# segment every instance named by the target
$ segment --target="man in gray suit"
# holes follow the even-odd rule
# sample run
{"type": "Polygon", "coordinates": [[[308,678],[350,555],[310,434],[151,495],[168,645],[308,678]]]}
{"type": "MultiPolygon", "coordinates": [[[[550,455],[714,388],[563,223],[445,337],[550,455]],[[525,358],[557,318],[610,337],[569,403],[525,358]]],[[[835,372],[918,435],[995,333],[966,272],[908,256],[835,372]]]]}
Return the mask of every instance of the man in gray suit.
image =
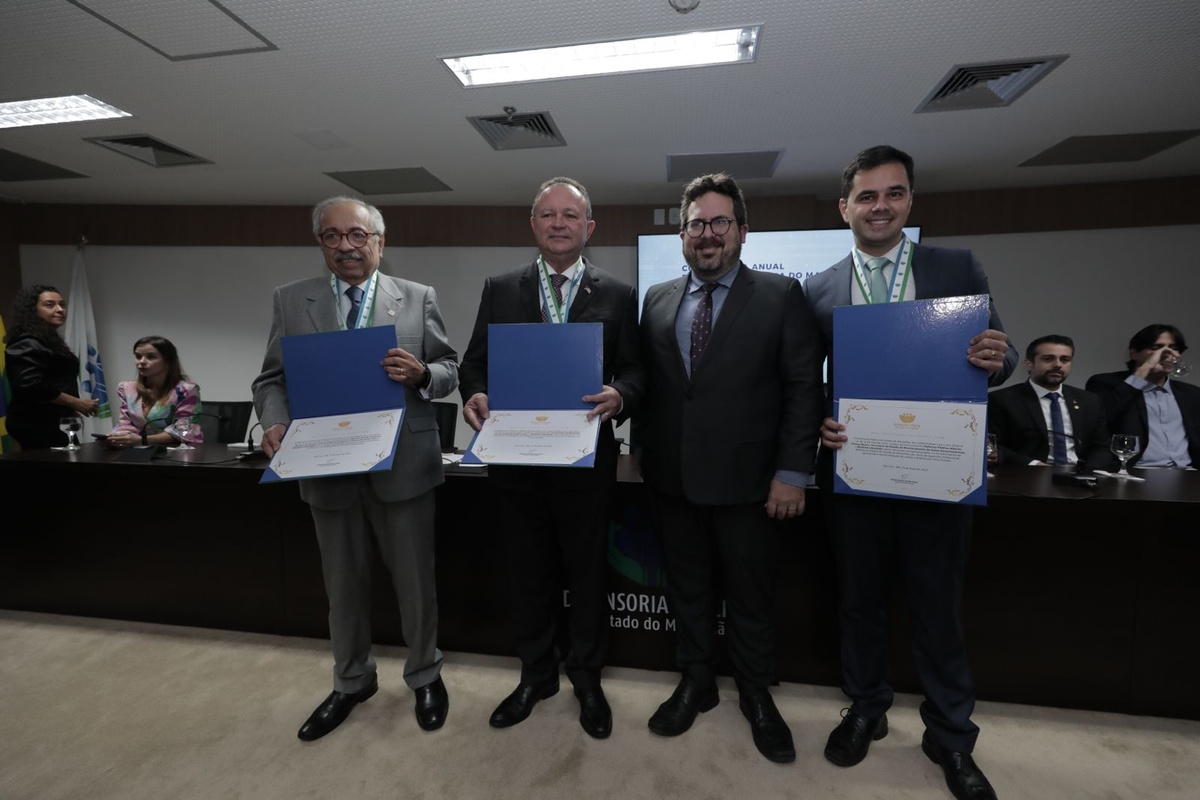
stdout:
{"type": "MultiPolygon", "coordinates": [[[[996,794],[970,755],[979,730],[970,719],[976,696],[965,653],[961,620],[961,595],[970,541],[972,510],[970,506],[829,493],[827,511],[838,571],[843,689],[853,703],[826,743],[825,757],[836,765],[850,767],[865,759],[870,743],[887,735],[886,714],[894,695],[888,682],[887,611],[892,563],[898,561],[907,586],[912,623],[914,660],[927,698],[919,710],[926,728],[921,746],[928,757],[943,768],[948,786],[959,800],[994,800],[996,794]]],[[[824,339],[836,396],[837,377],[831,315],[835,306],[990,293],[987,278],[970,251],[928,247],[910,242],[902,231],[912,206],[913,162],[907,154],[886,145],[862,151],[844,171],[840,209],[854,236],[855,249],[839,263],[807,280],[804,286],[824,339]]],[[[987,372],[992,386],[1005,382],[1017,360],[991,302],[988,328],[962,345],[967,362],[987,372]]],[[[822,426],[822,486],[832,482],[832,452],[848,441],[844,426],[828,416],[822,426]]]]}
{"type": "Polygon", "coordinates": [[[399,599],[404,641],[410,649],[403,677],[414,690],[417,722],[426,731],[442,727],[448,711],[448,696],[440,674],[442,655],[436,646],[437,612],[434,566],[434,488],[443,482],[438,428],[431,400],[448,395],[458,382],[456,355],[449,342],[433,288],[378,273],[385,240],[384,220],[378,209],[351,197],[332,197],[313,207],[313,228],[330,274],[287,284],[275,289],[272,324],[262,370],[251,386],[257,415],[263,426],[262,448],[269,457],[276,451],[291,420],[281,347],[281,337],[376,326],[395,327],[396,346],[381,354],[381,366],[388,378],[404,385],[406,409],[392,468],[389,472],[300,480],[300,496],[309,504],[321,553],[323,574],[330,607],[329,623],[334,655],[334,690],[297,732],[300,740],[313,741],[335,729],[358,703],[368,700],[378,689],[375,660],[370,655],[370,537],[373,533],[399,599]]]}
{"type": "Polygon", "coordinates": [[[756,747],[769,760],[788,763],[796,758],[791,734],[767,688],[775,682],[774,657],[779,521],[804,513],[805,487],[814,468],[822,406],[819,334],[799,283],[793,278],[750,269],[739,258],[748,229],[745,201],[737,184],[726,173],[699,177],[685,188],[681,210],[683,255],[690,269],[684,277],[649,288],[641,319],[648,387],[638,430],[643,478],[650,489],[660,529],[666,565],[668,598],[677,625],[676,652],[682,677],[674,693],[649,720],[650,731],[663,736],[677,736],[689,729],[698,715],[719,703],[716,681],[716,609],[724,593],[730,618],[728,645],[742,713],[749,722],[756,747]]]}

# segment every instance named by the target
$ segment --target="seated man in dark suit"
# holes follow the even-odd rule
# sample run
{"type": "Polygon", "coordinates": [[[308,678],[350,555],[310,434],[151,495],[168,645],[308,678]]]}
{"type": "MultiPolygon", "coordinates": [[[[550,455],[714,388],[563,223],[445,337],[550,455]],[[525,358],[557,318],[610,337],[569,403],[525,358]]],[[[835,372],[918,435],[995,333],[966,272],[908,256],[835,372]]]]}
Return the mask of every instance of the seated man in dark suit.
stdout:
{"type": "Polygon", "coordinates": [[[1174,325],[1154,324],[1141,329],[1130,339],[1127,371],[1094,375],[1087,381],[1086,389],[1100,396],[1105,410],[1107,424],[1111,433],[1138,434],[1141,452],[1128,461],[1128,466],[1184,468],[1191,466],[1200,468],[1200,388],[1170,379],[1175,367],[1187,347],[1183,334],[1174,325]]]}
{"type": "Polygon", "coordinates": [[[1025,365],[1030,377],[1027,382],[992,391],[989,395],[988,428],[995,434],[1001,462],[1025,465],[1077,465],[1084,473],[1111,467],[1110,439],[1101,402],[1097,396],[1064,384],[1071,371],[1074,352],[1073,342],[1069,337],[1051,334],[1036,339],[1027,347],[1025,365]]]}

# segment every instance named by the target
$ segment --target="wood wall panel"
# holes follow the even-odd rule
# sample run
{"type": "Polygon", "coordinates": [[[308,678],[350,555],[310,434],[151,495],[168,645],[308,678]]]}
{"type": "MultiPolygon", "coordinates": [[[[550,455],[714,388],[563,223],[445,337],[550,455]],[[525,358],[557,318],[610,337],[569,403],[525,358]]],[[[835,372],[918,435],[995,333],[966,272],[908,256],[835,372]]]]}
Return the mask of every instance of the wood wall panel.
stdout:
{"type": "MultiPolygon", "coordinates": [[[[1200,196],[1194,190],[1196,176],[1077,186],[1054,186],[945,193],[917,194],[911,222],[922,226],[925,237],[1159,226],[1200,223],[1200,196]]],[[[0,205],[0,273],[7,273],[3,249],[18,244],[76,244],[83,235],[94,245],[175,246],[303,246],[313,244],[307,206],[137,206],[28,204],[16,206],[0,205]]],[[[450,206],[382,206],[387,225],[389,246],[483,247],[532,245],[527,205],[498,207],[450,206]]],[[[777,230],[795,228],[838,228],[843,226],[835,199],[804,196],[748,197],[751,230],[777,230]]],[[[591,243],[598,246],[635,246],[639,234],[672,232],[672,227],[653,225],[654,205],[597,206],[593,212],[598,224],[591,243]]],[[[0,277],[0,291],[8,284],[0,277]]]]}

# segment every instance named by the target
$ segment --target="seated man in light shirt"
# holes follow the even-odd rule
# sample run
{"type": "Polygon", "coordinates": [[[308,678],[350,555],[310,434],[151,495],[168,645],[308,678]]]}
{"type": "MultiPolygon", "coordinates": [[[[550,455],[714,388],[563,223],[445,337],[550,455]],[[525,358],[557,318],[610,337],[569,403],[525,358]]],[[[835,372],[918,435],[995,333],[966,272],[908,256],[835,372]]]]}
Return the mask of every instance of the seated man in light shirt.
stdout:
{"type": "Polygon", "coordinates": [[[1141,452],[1128,462],[1128,466],[1179,468],[1200,467],[1200,388],[1172,379],[1172,374],[1187,346],[1183,335],[1174,325],[1154,324],[1141,329],[1130,339],[1127,371],[1094,375],[1087,382],[1086,389],[1100,396],[1104,406],[1109,430],[1113,433],[1138,434],[1141,452]]]}
{"type": "Polygon", "coordinates": [[[993,391],[989,394],[988,428],[996,437],[1001,462],[1010,464],[1067,466],[1072,465],[1085,472],[1110,468],[1113,459],[1109,449],[1110,439],[1102,404],[1097,396],[1065,384],[1073,364],[1074,344],[1068,336],[1052,334],[1035,339],[1027,347],[1024,365],[1029,374],[1029,381],[993,391]]]}

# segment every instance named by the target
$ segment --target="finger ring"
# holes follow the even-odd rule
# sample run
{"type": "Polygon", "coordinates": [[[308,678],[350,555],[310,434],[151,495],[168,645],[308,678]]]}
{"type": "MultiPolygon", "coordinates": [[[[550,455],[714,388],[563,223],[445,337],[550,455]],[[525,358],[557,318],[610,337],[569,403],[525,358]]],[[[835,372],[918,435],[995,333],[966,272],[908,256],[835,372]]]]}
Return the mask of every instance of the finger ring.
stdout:
{"type": "Polygon", "coordinates": [[[993,350],[989,350],[988,353],[988,358],[989,360],[995,356],[995,351],[993,350]]]}

